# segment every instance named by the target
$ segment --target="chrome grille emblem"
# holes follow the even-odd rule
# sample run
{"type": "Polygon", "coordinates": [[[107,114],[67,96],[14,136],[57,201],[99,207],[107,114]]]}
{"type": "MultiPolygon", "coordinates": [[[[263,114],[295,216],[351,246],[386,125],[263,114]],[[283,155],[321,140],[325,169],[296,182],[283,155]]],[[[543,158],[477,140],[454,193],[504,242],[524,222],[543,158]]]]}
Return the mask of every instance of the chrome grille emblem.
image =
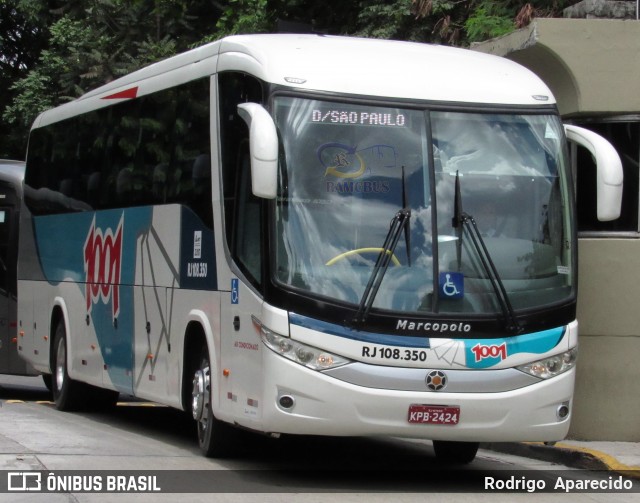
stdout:
{"type": "Polygon", "coordinates": [[[428,388],[433,391],[438,391],[442,390],[446,387],[448,379],[445,373],[439,370],[434,370],[429,372],[425,380],[425,382],[428,388]]]}

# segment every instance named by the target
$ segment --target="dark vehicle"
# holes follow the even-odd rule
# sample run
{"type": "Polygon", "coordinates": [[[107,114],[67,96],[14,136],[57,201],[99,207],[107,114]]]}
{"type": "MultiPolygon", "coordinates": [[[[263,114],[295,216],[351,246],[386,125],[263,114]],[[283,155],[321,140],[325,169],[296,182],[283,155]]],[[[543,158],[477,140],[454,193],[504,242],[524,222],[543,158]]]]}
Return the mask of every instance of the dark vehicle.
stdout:
{"type": "Polygon", "coordinates": [[[11,160],[0,160],[0,373],[19,375],[32,375],[37,373],[17,354],[17,279],[16,272],[17,264],[19,211],[22,198],[22,187],[24,176],[24,162],[11,160]]]}

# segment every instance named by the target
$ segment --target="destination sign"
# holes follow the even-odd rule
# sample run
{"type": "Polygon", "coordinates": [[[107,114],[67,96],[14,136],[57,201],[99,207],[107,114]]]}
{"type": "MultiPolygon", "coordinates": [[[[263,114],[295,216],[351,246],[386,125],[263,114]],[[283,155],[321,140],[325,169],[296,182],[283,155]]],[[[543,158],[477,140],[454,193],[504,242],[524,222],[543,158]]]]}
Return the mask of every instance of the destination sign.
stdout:
{"type": "Polygon", "coordinates": [[[374,126],[403,127],[407,127],[407,118],[405,114],[392,112],[380,112],[379,110],[359,111],[336,109],[314,109],[311,113],[311,123],[338,124],[351,125],[374,126]]]}

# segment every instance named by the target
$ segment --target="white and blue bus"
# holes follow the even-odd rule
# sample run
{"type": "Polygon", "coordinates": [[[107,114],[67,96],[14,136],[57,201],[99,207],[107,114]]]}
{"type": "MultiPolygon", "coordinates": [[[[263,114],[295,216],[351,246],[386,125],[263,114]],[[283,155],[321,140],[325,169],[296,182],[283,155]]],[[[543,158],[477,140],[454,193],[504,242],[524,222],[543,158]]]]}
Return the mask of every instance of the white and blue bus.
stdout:
{"type": "Polygon", "coordinates": [[[21,205],[24,170],[24,161],[1,159],[0,164],[0,374],[23,375],[32,375],[36,374],[18,353],[17,348],[17,265],[19,210],[21,205]]]}
{"type": "Polygon", "coordinates": [[[39,116],[30,133],[19,261],[19,351],[39,372],[52,375],[56,408],[69,411],[94,401],[113,402],[120,392],[188,411],[197,423],[199,444],[206,455],[221,456],[234,449],[233,426],[267,434],[386,435],[432,439],[437,457],[454,461],[472,461],[480,441],[556,441],[566,436],[571,416],[578,339],[576,317],[576,236],[572,180],[567,157],[567,138],[588,146],[598,163],[599,217],[613,220],[619,213],[622,178],[619,157],[609,143],[582,128],[561,125],[551,91],[531,72],[507,60],[459,49],[411,43],[309,35],[247,35],[226,38],[142,69],[39,116]]]}

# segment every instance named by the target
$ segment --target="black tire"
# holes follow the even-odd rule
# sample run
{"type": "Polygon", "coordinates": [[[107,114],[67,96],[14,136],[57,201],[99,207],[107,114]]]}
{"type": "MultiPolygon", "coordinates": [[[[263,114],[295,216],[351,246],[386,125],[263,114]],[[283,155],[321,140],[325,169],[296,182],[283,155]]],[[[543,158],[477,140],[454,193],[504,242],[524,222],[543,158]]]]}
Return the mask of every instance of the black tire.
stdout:
{"type": "Polygon", "coordinates": [[[436,457],[438,460],[448,464],[466,464],[470,463],[475,459],[479,446],[479,442],[466,442],[444,441],[434,440],[433,444],[436,457]]]}
{"type": "Polygon", "coordinates": [[[230,456],[233,451],[233,447],[238,434],[237,429],[215,418],[212,411],[212,395],[211,370],[206,343],[200,352],[197,364],[193,366],[192,372],[191,415],[196,422],[198,442],[202,453],[207,457],[221,458],[230,456]]]}
{"type": "Polygon", "coordinates": [[[53,388],[52,375],[50,374],[42,374],[42,379],[45,386],[47,388],[49,392],[52,392],[53,388]]]}
{"type": "Polygon", "coordinates": [[[86,394],[86,388],[82,383],[72,380],[68,374],[66,329],[63,321],[59,321],[55,331],[53,349],[51,356],[52,382],[52,390],[55,406],[58,410],[65,411],[77,410],[81,408],[85,400],[86,394]]]}

